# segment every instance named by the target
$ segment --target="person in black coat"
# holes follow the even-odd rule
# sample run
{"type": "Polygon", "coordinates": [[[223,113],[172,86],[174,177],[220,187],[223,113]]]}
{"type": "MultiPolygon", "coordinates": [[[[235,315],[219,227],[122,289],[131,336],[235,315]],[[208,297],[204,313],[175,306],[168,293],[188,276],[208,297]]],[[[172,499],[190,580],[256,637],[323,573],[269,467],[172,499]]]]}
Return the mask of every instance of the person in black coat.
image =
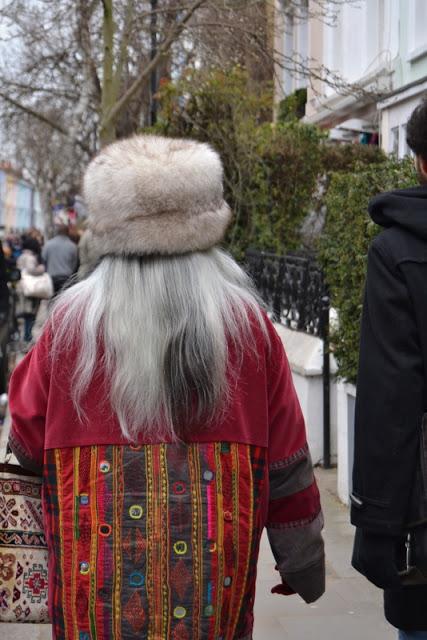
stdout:
{"type": "Polygon", "coordinates": [[[379,195],[370,202],[369,211],[373,221],[385,228],[374,240],[368,253],[368,269],[362,321],[355,426],[355,450],[351,515],[352,523],[357,527],[352,565],[377,586],[385,590],[385,614],[388,621],[400,630],[400,639],[427,638],[427,586],[403,586],[400,570],[404,569],[405,525],[411,520],[410,509],[415,496],[421,496],[427,485],[427,479],[417,472],[423,416],[427,411],[427,98],[413,113],[407,125],[407,141],[415,156],[421,186],[379,195]]]}

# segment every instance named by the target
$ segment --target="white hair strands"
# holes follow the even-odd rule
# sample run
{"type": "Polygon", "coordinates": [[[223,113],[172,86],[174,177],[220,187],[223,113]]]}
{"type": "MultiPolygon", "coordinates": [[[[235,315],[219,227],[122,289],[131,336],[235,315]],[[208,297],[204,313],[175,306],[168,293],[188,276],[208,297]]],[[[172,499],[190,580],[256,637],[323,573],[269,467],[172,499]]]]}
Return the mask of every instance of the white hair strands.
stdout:
{"type": "Polygon", "coordinates": [[[252,339],[252,321],[258,322],[268,340],[268,336],[258,299],[249,278],[230,256],[216,247],[207,251],[171,256],[128,257],[106,256],[88,277],[62,293],[53,306],[51,317],[53,333],[52,357],[59,357],[64,350],[77,346],[78,353],[72,377],[72,400],[80,418],[84,422],[84,396],[99,367],[101,348],[105,379],[110,381],[110,401],[125,438],[134,442],[142,431],[150,440],[167,437],[176,442],[183,434],[182,430],[202,421],[208,427],[226,406],[230,391],[230,379],[228,346],[231,340],[238,352],[254,347],[252,339]]]}

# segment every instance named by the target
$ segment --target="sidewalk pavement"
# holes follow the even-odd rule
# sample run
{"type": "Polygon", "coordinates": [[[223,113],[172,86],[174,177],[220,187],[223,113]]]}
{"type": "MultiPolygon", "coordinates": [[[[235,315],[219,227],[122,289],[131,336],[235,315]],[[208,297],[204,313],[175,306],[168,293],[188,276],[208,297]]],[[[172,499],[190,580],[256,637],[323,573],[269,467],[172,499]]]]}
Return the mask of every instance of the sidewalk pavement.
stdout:
{"type": "Polygon", "coordinates": [[[326,546],[327,568],[327,587],[325,595],[315,604],[307,605],[297,596],[286,597],[270,594],[271,587],[277,584],[277,574],[274,570],[274,561],[271,555],[266,537],[263,538],[260,555],[256,598],[255,603],[255,621],[254,640],[362,640],[397,640],[397,631],[387,624],[383,616],[382,593],[350,567],[350,563],[353,535],[353,529],[349,523],[349,513],[347,508],[341,504],[336,496],[336,471],[318,470],[316,474],[318,479],[325,519],[324,537],[326,546]]]}
{"type": "MultiPolygon", "coordinates": [[[[262,541],[258,569],[257,591],[255,605],[255,621],[254,640],[368,640],[396,640],[396,632],[384,621],[382,605],[382,593],[354,571],[350,566],[353,531],[349,521],[348,509],[341,504],[335,494],[336,484],[336,471],[319,470],[317,474],[326,522],[324,534],[326,545],[327,567],[327,589],[325,595],[315,604],[307,605],[297,596],[286,597],[271,594],[270,590],[278,581],[274,561],[265,535],[262,541]]],[[[0,640],[49,640],[51,636],[49,625],[0,624],[0,640]]],[[[0,449],[5,440],[5,430],[0,428],[0,449]]]]}

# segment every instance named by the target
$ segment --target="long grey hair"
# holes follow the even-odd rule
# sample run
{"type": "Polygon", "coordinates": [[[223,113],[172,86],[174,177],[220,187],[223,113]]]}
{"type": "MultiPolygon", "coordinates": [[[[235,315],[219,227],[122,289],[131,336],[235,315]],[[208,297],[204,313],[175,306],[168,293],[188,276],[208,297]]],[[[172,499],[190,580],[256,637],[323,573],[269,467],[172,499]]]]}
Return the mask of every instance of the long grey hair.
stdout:
{"type": "Polygon", "coordinates": [[[90,275],[61,294],[52,309],[53,340],[53,357],[77,344],[78,354],[72,378],[72,400],[81,420],[85,419],[83,398],[100,364],[100,344],[102,348],[105,379],[110,381],[110,401],[119,421],[123,436],[132,441],[142,432],[150,438],[167,437],[175,440],[182,435],[183,429],[201,421],[207,426],[227,404],[230,390],[230,373],[228,369],[229,345],[234,344],[239,353],[250,344],[254,321],[258,323],[267,338],[265,322],[250,279],[231,257],[220,249],[175,256],[131,257],[105,257],[90,275]]]}

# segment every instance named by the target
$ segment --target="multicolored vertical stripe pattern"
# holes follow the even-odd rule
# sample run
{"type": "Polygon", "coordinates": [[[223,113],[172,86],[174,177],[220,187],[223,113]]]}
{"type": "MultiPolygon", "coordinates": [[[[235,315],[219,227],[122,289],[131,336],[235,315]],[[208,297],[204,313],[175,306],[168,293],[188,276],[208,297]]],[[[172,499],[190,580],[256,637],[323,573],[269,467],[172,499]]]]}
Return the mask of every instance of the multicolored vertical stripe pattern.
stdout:
{"type": "Polygon", "coordinates": [[[223,640],[250,639],[252,634],[256,569],[259,541],[263,525],[263,496],[266,490],[267,449],[243,444],[220,442],[216,443],[182,445],[98,446],[49,450],[45,452],[44,501],[50,560],[50,604],[55,640],[127,640],[133,638],[153,640],[223,640]]]}

